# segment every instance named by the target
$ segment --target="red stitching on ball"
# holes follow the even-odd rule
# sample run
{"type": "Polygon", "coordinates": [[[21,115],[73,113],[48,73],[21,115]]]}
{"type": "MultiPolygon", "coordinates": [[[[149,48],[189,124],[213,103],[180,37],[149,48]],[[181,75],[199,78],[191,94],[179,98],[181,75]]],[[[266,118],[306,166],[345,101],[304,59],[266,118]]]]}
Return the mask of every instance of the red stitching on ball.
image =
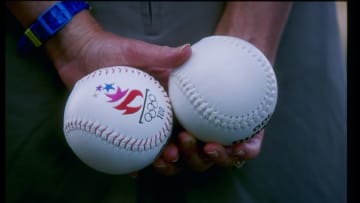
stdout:
{"type": "Polygon", "coordinates": [[[159,139],[159,135],[158,133],[155,137],[154,143],[155,147],[158,143],[159,139]]]}
{"type": "Polygon", "coordinates": [[[124,148],[127,148],[128,143],[130,142],[131,138],[127,140],[124,144],[124,148]]]}
{"type": "Polygon", "coordinates": [[[133,151],[135,151],[133,149],[136,142],[137,142],[138,138],[136,138],[136,139],[131,145],[130,150],[133,151]]]}
{"type": "Polygon", "coordinates": [[[159,133],[159,138],[160,142],[163,142],[163,140],[165,136],[166,135],[162,132],[159,133]]]}
{"type": "Polygon", "coordinates": [[[113,129],[112,131],[106,134],[106,140],[108,140],[109,135],[111,135],[114,131],[113,129]]]}
{"type": "Polygon", "coordinates": [[[168,116],[167,121],[165,124],[166,129],[169,131],[170,131],[170,127],[171,126],[167,125],[171,123],[171,120],[168,116]]]}
{"type": "Polygon", "coordinates": [[[85,130],[89,130],[85,128],[89,127],[88,126],[88,121],[85,121],[84,126],[85,130]]]}
{"type": "Polygon", "coordinates": [[[102,138],[103,136],[104,131],[108,128],[106,127],[104,127],[104,128],[100,130],[100,132],[99,137],[102,138]]]}
{"type": "Polygon", "coordinates": [[[101,125],[97,125],[94,129],[94,133],[96,133],[98,129],[100,126],[101,125]]]}
{"type": "Polygon", "coordinates": [[[88,129],[91,133],[92,126],[93,128],[94,123],[90,123],[88,129]]]}
{"type": "Polygon", "coordinates": [[[148,144],[147,146],[148,138],[146,138],[145,141],[144,145],[142,146],[144,146],[144,150],[148,150],[147,149],[148,144]]]}
{"type": "Polygon", "coordinates": [[[117,136],[114,136],[112,143],[114,146],[115,144],[116,138],[119,137],[119,134],[115,135],[117,136]]]}
{"type": "Polygon", "coordinates": [[[151,150],[153,147],[153,137],[151,137],[149,141],[149,144],[151,150]]]}
{"type": "Polygon", "coordinates": [[[117,145],[119,148],[122,142],[125,138],[126,137],[122,137],[119,141],[118,145],[117,145]]]}
{"type": "Polygon", "coordinates": [[[84,79],[80,80],[79,82],[84,80],[89,79],[106,74],[114,73],[112,74],[121,73],[130,73],[134,74],[141,75],[154,83],[160,90],[163,94],[166,99],[167,116],[163,127],[158,133],[152,136],[141,139],[137,138],[133,143],[131,140],[134,140],[128,137],[119,137],[122,135],[114,130],[105,134],[106,130],[109,129],[108,127],[88,120],[72,119],[64,125],[64,131],[67,135],[72,130],[80,129],[92,133],[101,138],[105,138],[106,141],[118,147],[122,147],[126,149],[130,148],[130,150],[150,150],[164,142],[165,138],[167,138],[167,132],[171,132],[172,120],[172,114],[171,103],[168,97],[167,93],[157,80],[153,79],[155,78],[143,71],[130,68],[123,66],[118,66],[109,68],[99,69],[90,74],[84,79]]]}
{"type": "Polygon", "coordinates": [[[78,124],[78,125],[80,128],[81,130],[82,126],[82,120],[80,120],[78,124]]]}
{"type": "Polygon", "coordinates": [[[141,145],[144,139],[141,139],[137,146],[137,150],[140,151],[142,150],[140,149],[142,145],[141,145]]]}

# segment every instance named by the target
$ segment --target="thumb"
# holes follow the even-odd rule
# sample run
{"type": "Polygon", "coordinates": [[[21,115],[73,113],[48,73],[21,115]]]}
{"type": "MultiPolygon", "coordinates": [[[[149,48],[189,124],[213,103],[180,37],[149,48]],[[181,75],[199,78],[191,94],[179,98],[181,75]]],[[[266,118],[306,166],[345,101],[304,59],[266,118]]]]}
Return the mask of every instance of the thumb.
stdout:
{"type": "Polygon", "coordinates": [[[127,56],[128,61],[131,60],[131,64],[136,66],[145,68],[146,67],[169,68],[175,68],[179,66],[185,62],[191,55],[191,48],[190,44],[185,44],[181,46],[175,48],[167,46],[161,46],[139,41],[136,43],[132,43],[127,53],[130,54],[127,56]]]}

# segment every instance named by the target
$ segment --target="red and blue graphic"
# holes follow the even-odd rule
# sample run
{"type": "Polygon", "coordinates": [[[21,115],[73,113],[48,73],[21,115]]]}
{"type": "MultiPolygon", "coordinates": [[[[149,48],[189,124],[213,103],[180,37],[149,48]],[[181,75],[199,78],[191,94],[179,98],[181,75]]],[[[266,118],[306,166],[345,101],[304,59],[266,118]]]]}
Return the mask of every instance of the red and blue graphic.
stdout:
{"type": "Polygon", "coordinates": [[[156,118],[163,120],[165,112],[164,108],[160,106],[155,95],[151,93],[149,89],[147,89],[143,92],[137,89],[132,89],[126,88],[120,89],[122,88],[113,84],[115,83],[104,83],[106,84],[96,86],[96,91],[94,95],[96,98],[99,92],[109,98],[106,102],[116,104],[112,107],[122,112],[123,115],[129,115],[134,114],[138,112],[142,109],[139,119],[139,123],[150,122],[156,118]],[[141,99],[141,101],[138,100],[141,99]]]}
{"type": "Polygon", "coordinates": [[[132,114],[133,114],[137,112],[141,109],[141,105],[133,106],[131,106],[131,103],[138,97],[144,98],[143,93],[139,90],[135,89],[131,90],[127,89],[122,91],[120,87],[118,85],[115,93],[111,93],[114,92],[111,90],[115,90],[114,85],[115,84],[105,84],[103,85],[99,85],[96,87],[96,91],[105,91],[105,94],[110,100],[106,102],[112,103],[117,102],[123,99],[118,105],[114,106],[114,108],[118,110],[123,111],[123,115],[132,114]]]}

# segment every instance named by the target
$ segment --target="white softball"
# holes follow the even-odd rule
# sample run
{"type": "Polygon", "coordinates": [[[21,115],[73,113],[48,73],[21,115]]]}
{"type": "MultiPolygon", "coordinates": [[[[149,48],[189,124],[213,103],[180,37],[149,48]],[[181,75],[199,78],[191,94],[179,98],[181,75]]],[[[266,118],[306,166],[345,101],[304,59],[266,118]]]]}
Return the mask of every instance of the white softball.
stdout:
{"type": "Polygon", "coordinates": [[[224,145],[230,145],[247,139],[259,132],[268,122],[274,112],[277,100],[277,81],[271,64],[261,51],[247,41],[238,38],[227,36],[210,36],[202,39],[192,46],[192,55],[189,60],[172,72],[169,79],[169,95],[175,115],[182,126],[200,140],[206,142],[215,141],[224,145]]]}
{"type": "Polygon", "coordinates": [[[170,101],[163,87],[150,75],[140,70],[131,67],[121,66],[115,66],[113,67],[107,67],[96,70],[83,78],[76,83],[69,96],[65,107],[64,118],[64,132],[67,143],[76,155],[86,164],[92,168],[105,173],[112,174],[125,174],[140,170],[151,164],[161,151],[170,136],[172,128],[172,110],[170,105],[170,101]]]}

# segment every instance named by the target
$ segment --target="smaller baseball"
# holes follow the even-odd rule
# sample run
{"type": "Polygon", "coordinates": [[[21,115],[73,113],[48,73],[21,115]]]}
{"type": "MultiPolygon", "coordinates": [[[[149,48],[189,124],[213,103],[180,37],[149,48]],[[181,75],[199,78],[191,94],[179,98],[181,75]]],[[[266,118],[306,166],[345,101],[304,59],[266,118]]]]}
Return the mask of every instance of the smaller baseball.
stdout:
{"type": "Polygon", "coordinates": [[[114,66],[99,69],[91,73],[84,77],[76,83],[69,96],[64,111],[64,132],[67,143],[79,159],[92,168],[99,171],[110,174],[125,174],[140,170],[151,164],[155,160],[170,137],[172,128],[172,110],[170,105],[170,101],[164,89],[157,80],[148,74],[142,71],[131,67],[123,66],[114,66]]]}
{"type": "Polygon", "coordinates": [[[207,142],[214,141],[226,145],[237,143],[250,138],[261,130],[269,121],[275,109],[277,98],[277,81],[271,64],[261,51],[248,42],[239,38],[227,36],[210,36],[202,39],[192,46],[192,55],[190,59],[171,73],[169,80],[169,95],[175,115],[184,128],[200,140],[207,142]]]}

